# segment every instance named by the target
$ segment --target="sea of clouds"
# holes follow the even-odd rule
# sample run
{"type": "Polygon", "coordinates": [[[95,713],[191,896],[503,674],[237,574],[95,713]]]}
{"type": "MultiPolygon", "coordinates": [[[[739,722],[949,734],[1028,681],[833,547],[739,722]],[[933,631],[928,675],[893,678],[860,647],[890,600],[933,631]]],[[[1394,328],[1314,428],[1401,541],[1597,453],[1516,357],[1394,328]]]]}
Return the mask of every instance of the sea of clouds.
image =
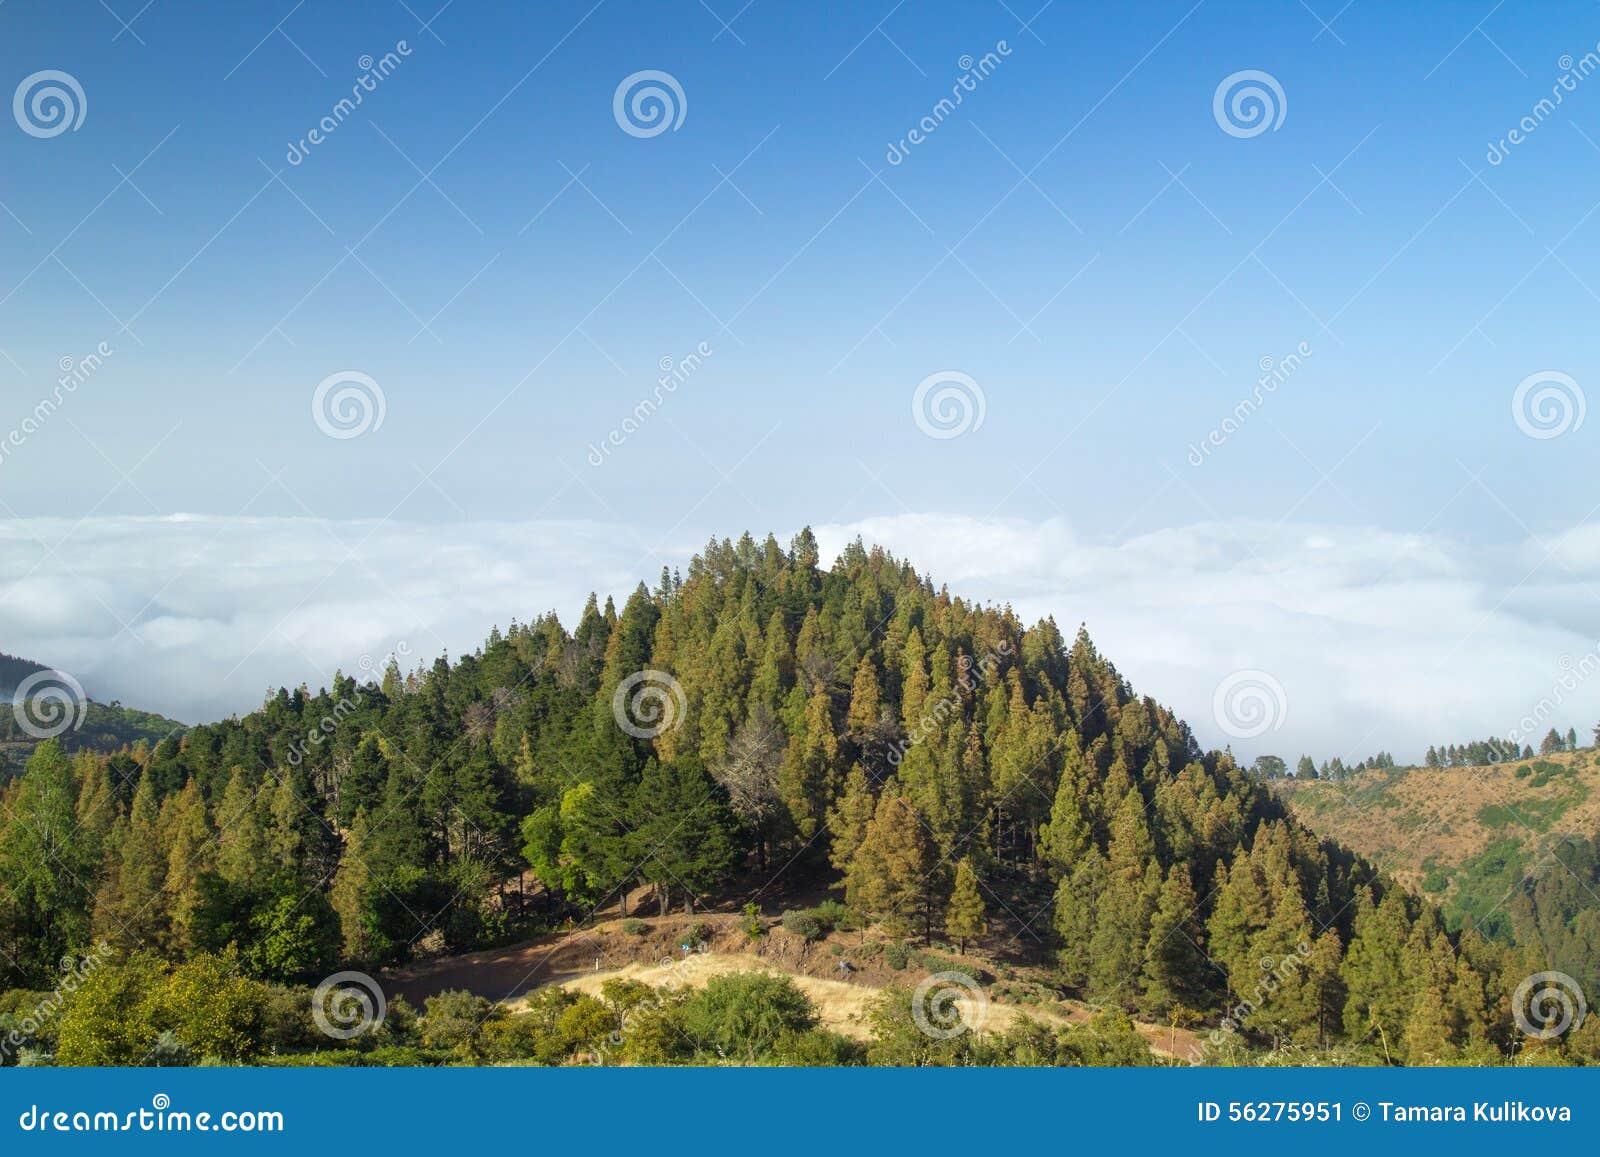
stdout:
{"type": "MultiPolygon", "coordinates": [[[[1213,715],[1213,692],[1229,673],[1246,669],[1268,672],[1284,687],[1285,708],[1278,726],[1234,751],[1355,760],[1387,748],[1403,761],[1418,758],[1429,743],[1504,735],[1543,701],[1562,730],[1575,725],[1586,739],[1600,712],[1600,684],[1570,673],[1594,669],[1600,640],[1600,525],[1587,525],[1550,539],[1493,547],[1368,528],[1245,522],[1194,524],[1109,542],[1080,540],[1061,520],[976,519],[929,512],[815,527],[826,562],[857,535],[908,559],[955,595],[1012,606],[1028,622],[1051,614],[1069,638],[1080,621],[1135,688],[1175,707],[1207,746],[1230,741],[1213,715]]],[[[648,528],[571,521],[420,523],[373,520],[175,516],[0,520],[0,649],[70,671],[96,699],[156,710],[190,723],[250,710],[278,685],[324,685],[337,668],[355,673],[404,644],[416,664],[474,649],[492,626],[554,610],[571,627],[590,589],[622,598],[642,579],[653,586],[663,565],[682,566],[700,543],[657,540],[648,528]]]]}

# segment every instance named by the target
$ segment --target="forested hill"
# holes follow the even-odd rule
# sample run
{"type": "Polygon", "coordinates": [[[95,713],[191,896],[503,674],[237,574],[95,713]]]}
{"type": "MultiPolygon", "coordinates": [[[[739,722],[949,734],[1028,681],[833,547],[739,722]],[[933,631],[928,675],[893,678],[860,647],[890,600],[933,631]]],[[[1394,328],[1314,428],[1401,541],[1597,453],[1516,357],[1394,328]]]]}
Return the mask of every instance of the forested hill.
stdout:
{"type": "Polygon", "coordinates": [[[31,675],[48,669],[35,662],[0,652],[0,695],[8,699],[12,696],[18,686],[31,675]]]}
{"type": "Polygon", "coordinates": [[[256,712],[108,757],[42,748],[6,795],[0,841],[0,944],[11,984],[47,985],[58,960],[99,938],[173,958],[235,949],[244,969],[269,980],[316,980],[339,966],[386,967],[422,951],[459,951],[496,943],[617,903],[629,888],[652,886],[661,905],[761,902],[776,881],[832,885],[855,916],[905,938],[983,939],[1051,961],[1063,989],[1171,1021],[1221,1026],[1252,1042],[1354,1050],[1397,1061],[1495,1060],[1517,1042],[1506,993],[1543,962],[1518,960],[1469,931],[1448,934],[1435,909],[1380,881],[1365,863],[1297,823],[1224,752],[1202,752],[1184,722],[1132,689],[1082,630],[1068,640],[1049,619],[1027,627],[1010,611],[958,599],[883,552],[853,545],[827,570],[808,531],[784,549],[774,539],[712,542],[685,570],[638,588],[621,609],[592,600],[570,632],[553,615],[493,632],[477,653],[362,684],[341,674],[326,692],[281,691],[256,712]],[[506,885],[530,865],[545,890],[531,906],[512,904],[506,885]]]}
{"type": "Polygon", "coordinates": [[[140,741],[155,742],[181,731],[183,724],[151,712],[125,708],[119,703],[103,704],[89,700],[75,680],[63,673],[30,660],[0,653],[0,697],[10,709],[0,709],[0,785],[7,781],[23,765],[41,737],[55,737],[66,750],[91,749],[107,753],[140,741]]]}

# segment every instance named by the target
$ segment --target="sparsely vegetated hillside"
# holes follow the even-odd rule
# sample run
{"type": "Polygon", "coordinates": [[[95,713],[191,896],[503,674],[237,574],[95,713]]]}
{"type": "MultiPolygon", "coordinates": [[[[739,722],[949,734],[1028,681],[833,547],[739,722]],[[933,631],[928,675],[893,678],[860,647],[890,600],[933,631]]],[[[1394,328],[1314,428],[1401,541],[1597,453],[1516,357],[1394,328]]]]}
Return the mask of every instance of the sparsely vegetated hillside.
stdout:
{"type": "MultiPolygon", "coordinates": [[[[658,912],[717,901],[736,908],[783,877],[835,888],[853,917],[900,939],[996,940],[1048,957],[1063,988],[1096,1003],[1209,1032],[1217,1057],[1244,1046],[1292,1048],[1383,1061],[1492,1063],[1523,1047],[1506,997],[1535,965],[1467,930],[1450,933],[1436,908],[1381,880],[1367,863],[1303,826],[1226,752],[1204,752],[1173,713],[1133,691],[1082,630],[1068,640],[1050,619],[1025,627],[1008,608],[976,606],[935,587],[905,563],[856,543],[826,570],[808,531],[784,550],[774,539],[714,542],[680,574],[637,589],[620,610],[592,600],[571,632],[550,615],[494,632],[476,653],[405,674],[394,662],[375,683],[338,676],[328,691],[282,690],[254,713],[107,756],[42,745],[6,796],[0,843],[0,958],[9,985],[48,988],[60,959],[103,941],[126,960],[227,961],[243,981],[311,983],[341,965],[386,968],[421,952],[459,952],[587,916],[645,886],[658,912]],[[524,903],[524,868],[543,885],[524,903]]],[[[1543,1047],[1550,1059],[1580,1059],[1594,1042],[1576,1033],[1543,1047]]]]}
{"type": "MultiPolygon", "coordinates": [[[[1566,739],[1544,756],[1516,756],[1509,748],[1498,748],[1498,757],[1473,765],[1450,762],[1445,766],[1367,772],[1341,784],[1285,780],[1276,787],[1298,818],[1323,834],[1360,852],[1439,906],[1451,930],[1471,926],[1484,935],[1530,951],[1580,980],[1588,992],[1600,991],[1600,881],[1595,832],[1600,831],[1600,767],[1594,750],[1569,750],[1566,739]]],[[[1493,744],[1471,745],[1495,757],[1493,744]]]]}

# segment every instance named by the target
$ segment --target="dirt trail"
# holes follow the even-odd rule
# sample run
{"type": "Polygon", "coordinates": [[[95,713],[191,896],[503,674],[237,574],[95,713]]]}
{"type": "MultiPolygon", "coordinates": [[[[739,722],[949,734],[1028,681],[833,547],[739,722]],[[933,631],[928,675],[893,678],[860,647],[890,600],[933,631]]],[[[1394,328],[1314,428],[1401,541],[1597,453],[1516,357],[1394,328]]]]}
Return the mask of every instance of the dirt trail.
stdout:
{"type": "MultiPolygon", "coordinates": [[[[789,977],[816,1005],[826,1028],[865,1040],[869,1008],[882,986],[916,984],[924,974],[913,969],[896,973],[858,953],[860,934],[835,934],[827,944],[807,942],[776,927],[752,946],[732,916],[703,915],[652,920],[643,936],[623,932],[619,922],[540,937],[518,945],[440,960],[383,978],[390,995],[403,995],[419,1009],[426,997],[450,989],[464,989],[497,1001],[516,1002],[537,988],[556,983],[595,996],[608,978],[630,978],[655,986],[699,987],[715,976],[738,971],[757,970],[789,977]],[[682,943],[691,924],[698,924],[711,932],[705,951],[685,952],[682,943]],[[837,979],[841,958],[853,965],[849,980],[837,979]]],[[[985,1031],[1004,1031],[1023,1015],[1052,1026],[1080,1024],[1091,1018],[1094,1010],[1076,1001],[1017,1006],[990,999],[979,1023],[985,1031]]],[[[1157,1053],[1186,1057],[1199,1041],[1193,1032],[1136,1021],[1135,1027],[1157,1053]]],[[[972,1018],[981,1012],[963,999],[964,1014],[972,1018]]]]}

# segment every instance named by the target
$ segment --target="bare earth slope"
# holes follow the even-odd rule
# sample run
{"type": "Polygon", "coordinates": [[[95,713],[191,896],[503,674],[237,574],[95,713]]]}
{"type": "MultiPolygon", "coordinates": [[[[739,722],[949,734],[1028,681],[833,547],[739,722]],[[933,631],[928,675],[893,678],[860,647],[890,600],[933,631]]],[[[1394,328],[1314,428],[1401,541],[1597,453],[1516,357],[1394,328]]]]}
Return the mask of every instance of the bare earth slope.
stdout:
{"type": "MultiPolygon", "coordinates": [[[[826,1028],[864,1039],[868,1009],[880,989],[891,984],[912,988],[929,973],[914,963],[901,970],[890,969],[879,956],[861,951],[867,935],[859,932],[835,932],[823,941],[809,942],[776,926],[754,943],[743,933],[738,916],[712,913],[649,920],[645,935],[624,933],[621,921],[606,921],[591,928],[547,935],[514,946],[432,961],[384,978],[385,989],[420,1006],[427,996],[449,989],[464,989],[495,1000],[515,1003],[537,988],[557,983],[596,995],[605,980],[622,976],[658,986],[696,987],[727,971],[762,970],[790,976],[815,1004],[826,1028]],[[686,952],[680,942],[689,926],[697,923],[712,929],[706,951],[686,952]],[[849,961],[849,971],[840,970],[840,960],[849,961]]],[[[983,1029],[1003,1031],[1023,1015],[1054,1026],[1081,1023],[1094,1014],[1087,1004],[1060,998],[1044,986],[1006,968],[1009,980],[984,983],[983,1029]]],[[[1156,1052],[1186,1058],[1198,1047],[1198,1037],[1184,1029],[1135,1021],[1137,1029],[1156,1052]]],[[[991,973],[995,965],[978,953],[955,958],[991,973]]]]}

